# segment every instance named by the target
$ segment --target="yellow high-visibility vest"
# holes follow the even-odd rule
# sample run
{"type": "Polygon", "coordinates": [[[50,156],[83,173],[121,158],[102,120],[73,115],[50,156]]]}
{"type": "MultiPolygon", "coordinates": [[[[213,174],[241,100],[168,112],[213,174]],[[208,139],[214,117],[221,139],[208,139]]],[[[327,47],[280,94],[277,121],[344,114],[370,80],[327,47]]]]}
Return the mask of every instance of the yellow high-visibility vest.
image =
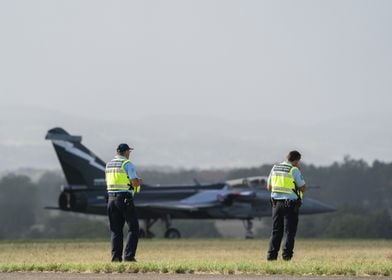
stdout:
{"type": "Polygon", "coordinates": [[[302,192],[296,187],[294,178],[293,173],[294,170],[299,169],[288,162],[284,162],[279,164],[274,165],[272,171],[271,176],[271,180],[272,192],[283,193],[290,194],[294,192],[298,195],[301,200],[302,198],[302,192]]]}
{"type": "Polygon", "coordinates": [[[130,190],[130,180],[124,168],[124,165],[129,162],[130,162],[130,160],[123,158],[114,158],[114,159],[107,163],[106,166],[105,173],[107,188],[108,191],[126,191],[130,190]]]}

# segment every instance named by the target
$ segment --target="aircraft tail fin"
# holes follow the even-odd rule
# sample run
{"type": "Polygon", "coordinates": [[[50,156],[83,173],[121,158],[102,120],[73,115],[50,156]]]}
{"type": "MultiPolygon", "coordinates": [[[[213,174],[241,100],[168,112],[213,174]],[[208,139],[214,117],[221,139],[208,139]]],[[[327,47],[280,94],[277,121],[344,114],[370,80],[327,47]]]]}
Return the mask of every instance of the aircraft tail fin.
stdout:
{"type": "Polygon", "coordinates": [[[89,187],[96,186],[99,181],[101,186],[104,179],[105,163],[97,156],[81,143],[82,137],[71,135],[62,128],[56,127],[48,131],[45,138],[47,140],[51,140],[62,168],[68,184],[89,187]]]}

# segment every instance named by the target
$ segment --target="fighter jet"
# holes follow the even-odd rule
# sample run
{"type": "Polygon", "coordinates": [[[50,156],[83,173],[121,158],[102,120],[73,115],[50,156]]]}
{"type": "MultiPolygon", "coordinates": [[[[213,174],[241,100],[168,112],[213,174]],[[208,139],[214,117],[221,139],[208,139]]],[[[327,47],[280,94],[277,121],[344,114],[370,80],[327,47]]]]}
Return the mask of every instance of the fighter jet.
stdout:
{"type": "MultiPolygon", "coordinates": [[[[231,219],[242,220],[246,231],[246,238],[253,238],[253,219],[271,215],[270,194],[265,188],[267,176],[259,176],[206,184],[196,182],[192,185],[154,185],[142,184],[142,192],[135,195],[134,200],[138,213],[139,218],[145,222],[141,226],[141,236],[148,237],[155,236],[150,230],[152,225],[159,220],[163,220],[166,227],[164,237],[169,238],[180,238],[180,231],[172,226],[172,219],[220,219],[224,220],[231,219]]],[[[99,215],[106,215],[106,200],[107,196],[105,178],[105,162],[88,149],[81,143],[82,137],[71,135],[61,128],[57,127],[48,131],[45,139],[51,140],[65,176],[67,184],[61,187],[61,191],[58,201],[58,207],[47,207],[47,209],[56,209],[65,211],[99,215]]],[[[306,197],[300,210],[300,214],[314,214],[335,211],[333,207],[319,201],[306,197]]]]}

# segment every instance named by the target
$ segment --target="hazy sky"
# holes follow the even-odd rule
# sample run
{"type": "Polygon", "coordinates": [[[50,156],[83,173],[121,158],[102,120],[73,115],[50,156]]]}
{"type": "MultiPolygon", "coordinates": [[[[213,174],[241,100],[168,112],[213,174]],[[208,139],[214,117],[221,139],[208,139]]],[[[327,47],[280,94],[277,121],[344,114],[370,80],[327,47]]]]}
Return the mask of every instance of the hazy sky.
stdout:
{"type": "Polygon", "coordinates": [[[84,143],[108,161],[118,141],[132,142],[137,148],[135,158],[141,165],[162,165],[194,167],[250,166],[277,161],[291,148],[300,148],[308,162],[326,165],[347,155],[372,161],[376,158],[386,161],[392,160],[391,102],[392,76],[392,1],[226,1],[97,1],[8,1],[2,0],[0,4],[0,170],[25,166],[59,168],[50,144],[43,139],[47,130],[54,126],[62,126],[71,133],[85,135],[84,143]],[[14,151],[21,149],[26,160],[16,159],[14,151]]]}

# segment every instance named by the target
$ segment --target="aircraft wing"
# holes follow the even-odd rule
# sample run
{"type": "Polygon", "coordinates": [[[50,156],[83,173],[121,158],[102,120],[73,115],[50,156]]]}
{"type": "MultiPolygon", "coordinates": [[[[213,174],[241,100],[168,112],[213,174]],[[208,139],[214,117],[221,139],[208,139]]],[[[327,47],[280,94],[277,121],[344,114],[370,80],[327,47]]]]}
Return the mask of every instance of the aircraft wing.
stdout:
{"type": "Polygon", "coordinates": [[[185,199],[178,201],[170,201],[156,202],[150,203],[136,202],[136,207],[141,208],[155,210],[188,211],[192,212],[193,211],[205,210],[210,208],[219,207],[230,204],[234,201],[240,201],[244,202],[254,198],[254,193],[245,192],[241,193],[223,190],[206,190],[197,193],[185,199]]]}
{"type": "Polygon", "coordinates": [[[220,203],[219,202],[213,203],[192,203],[194,204],[188,203],[182,203],[178,201],[164,201],[166,202],[156,203],[136,203],[136,208],[141,208],[159,211],[160,210],[183,211],[187,211],[191,212],[216,207],[220,205],[220,203]]]}
{"type": "Polygon", "coordinates": [[[44,209],[51,210],[61,210],[61,208],[57,207],[49,206],[45,206],[44,209]]]}

